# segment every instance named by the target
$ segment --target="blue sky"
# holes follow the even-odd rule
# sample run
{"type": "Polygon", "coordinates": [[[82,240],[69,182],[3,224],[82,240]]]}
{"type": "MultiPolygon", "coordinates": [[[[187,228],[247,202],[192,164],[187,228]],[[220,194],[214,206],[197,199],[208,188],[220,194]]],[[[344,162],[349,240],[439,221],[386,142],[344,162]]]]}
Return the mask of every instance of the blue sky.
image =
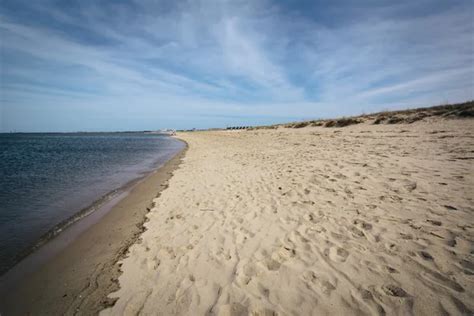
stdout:
{"type": "Polygon", "coordinates": [[[80,131],[139,130],[165,128],[198,128],[266,124],[306,119],[357,114],[374,111],[459,102],[474,99],[474,2],[470,0],[460,1],[385,1],[381,0],[353,1],[151,1],[147,0],[109,1],[44,1],[2,0],[0,7],[1,72],[0,83],[0,131],[80,131]]]}

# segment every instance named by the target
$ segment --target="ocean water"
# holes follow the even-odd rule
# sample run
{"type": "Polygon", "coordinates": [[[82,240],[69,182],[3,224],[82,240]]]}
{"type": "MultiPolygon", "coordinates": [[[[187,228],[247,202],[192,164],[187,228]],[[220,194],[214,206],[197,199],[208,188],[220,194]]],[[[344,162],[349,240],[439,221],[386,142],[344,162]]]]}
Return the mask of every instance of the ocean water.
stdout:
{"type": "Polygon", "coordinates": [[[91,211],[91,205],[102,197],[113,195],[113,191],[142,176],[168,160],[185,146],[181,141],[163,135],[139,133],[79,133],[75,134],[0,134],[0,276],[41,239],[45,239],[53,233],[52,227],[59,228],[74,221],[78,214],[84,214],[91,211]]]}

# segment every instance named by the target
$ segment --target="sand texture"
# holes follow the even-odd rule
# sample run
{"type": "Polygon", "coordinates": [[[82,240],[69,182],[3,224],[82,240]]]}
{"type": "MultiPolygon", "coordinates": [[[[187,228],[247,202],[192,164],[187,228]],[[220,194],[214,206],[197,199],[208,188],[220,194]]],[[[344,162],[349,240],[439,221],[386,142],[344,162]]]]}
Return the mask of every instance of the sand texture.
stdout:
{"type": "Polygon", "coordinates": [[[180,166],[148,215],[146,230],[121,263],[123,272],[119,279],[120,289],[108,297],[118,299],[114,306],[102,311],[102,315],[249,315],[352,315],[356,314],[421,315],[462,315],[474,312],[474,119],[434,119],[407,124],[358,124],[340,128],[315,127],[182,133],[178,136],[188,142],[189,148],[180,166]]]}

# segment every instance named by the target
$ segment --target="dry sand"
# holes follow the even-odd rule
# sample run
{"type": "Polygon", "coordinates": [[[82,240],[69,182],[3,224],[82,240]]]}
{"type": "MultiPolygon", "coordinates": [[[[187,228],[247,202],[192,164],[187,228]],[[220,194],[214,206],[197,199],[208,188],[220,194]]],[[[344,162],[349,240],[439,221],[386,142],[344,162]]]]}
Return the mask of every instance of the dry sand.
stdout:
{"type": "Polygon", "coordinates": [[[123,261],[119,290],[109,296],[118,300],[113,307],[102,311],[102,315],[209,315],[350,315],[354,314],[443,315],[471,314],[474,309],[474,165],[474,119],[435,119],[410,124],[390,125],[360,124],[342,128],[307,127],[299,129],[280,128],[269,130],[200,132],[178,134],[190,145],[182,163],[148,215],[147,229],[123,261]]]}

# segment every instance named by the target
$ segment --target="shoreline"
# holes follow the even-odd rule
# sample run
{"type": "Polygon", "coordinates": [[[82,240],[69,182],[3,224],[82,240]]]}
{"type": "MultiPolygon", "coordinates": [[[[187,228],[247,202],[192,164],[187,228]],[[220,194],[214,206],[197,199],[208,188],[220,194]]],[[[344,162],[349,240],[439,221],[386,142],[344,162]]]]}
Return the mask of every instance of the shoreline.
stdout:
{"type": "MultiPolygon", "coordinates": [[[[162,166],[162,163],[151,170],[152,171],[145,172],[138,177],[129,181],[122,186],[114,189],[108,192],[74,214],[55,225],[45,233],[42,235],[32,244],[18,253],[12,266],[11,266],[0,275],[0,285],[2,279],[14,269],[23,261],[37,252],[41,252],[43,247],[47,246],[49,242],[53,242],[56,238],[60,239],[62,233],[68,234],[70,229],[75,230],[71,227],[76,224],[80,225],[85,218],[89,217],[94,217],[95,213],[103,213],[101,217],[124,197],[128,194],[128,191],[162,166]]],[[[95,223],[92,223],[81,231],[84,231],[95,223]]]]}
{"type": "Polygon", "coordinates": [[[184,148],[163,164],[158,164],[150,173],[130,181],[120,188],[111,191],[70,218],[55,226],[34,245],[26,255],[22,258],[0,278],[0,312],[10,315],[25,314],[34,311],[49,314],[59,314],[80,312],[96,313],[113,302],[106,296],[118,288],[117,278],[120,274],[119,267],[116,263],[126,255],[129,246],[136,242],[140,235],[145,229],[143,225],[146,221],[146,215],[153,205],[153,199],[159,196],[187,151],[187,143],[180,139],[184,144],[184,148]],[[54,234],[58,227],[66,222],[67,226],[61,226],[61,233],[54,234]],[[53,236],[44,241],[44,237],[53,232],[53,236]]]}
{"type": "MultiPolygon", "coordinates": [[[[115,170],[111,169],[112,180],[94,181],[96,190],[88,188],[88,185],[77,186],[75,190],[65,195],[61,188],[55,188],[56,198],[51,198],[38,206],[38,201],[33,200],[26,205],[16,203],[10,207],[35,209],[36,213],[48,213],[50,209],[55,210],[54,202],[58,199],[62,200],[62,209],[56,209],[48,223],[44,223],[42,228],[32,232],[33,237],[27,238],[10,234],[6,235],[4,230],[1,240],[18,239],[21,244],[14,246],[2,243],[2,250],[0,254],[0,286],[4,277],[13,268],[32,254],[39,251],[43,246],[53,240],[70,227],[97,211],[101,212],[104,207],[110,209],[110,205],[116,202],[134,186],[159,168],[185,147],[184,142],[165,135],[160,135],[168,139],[170,148],[158,152],[135,163],[132,168],[128,167],[129,171],[124,171],[119,167],[115,166],[115,170]]],[[[28,213],[23,219],[17,221],[19,231],[28,230],[23,224],[28,221],[28,213]]],[[[15,198],[19,200],[28,201],[28,192],[15,198]]],[[[79,133],[66,133],[71,137],[76,137],[79,133]]],[[[67,171],[62,178],[70,177],[70,171],[67,171]]],[[[75,188],[70,183],[65,187],[75,188]]],[[[50,135],[47,133],[38,133],[38,135],[50,135]]],[[[109,136],[114,133],[104,133],[109,136]]]]}

